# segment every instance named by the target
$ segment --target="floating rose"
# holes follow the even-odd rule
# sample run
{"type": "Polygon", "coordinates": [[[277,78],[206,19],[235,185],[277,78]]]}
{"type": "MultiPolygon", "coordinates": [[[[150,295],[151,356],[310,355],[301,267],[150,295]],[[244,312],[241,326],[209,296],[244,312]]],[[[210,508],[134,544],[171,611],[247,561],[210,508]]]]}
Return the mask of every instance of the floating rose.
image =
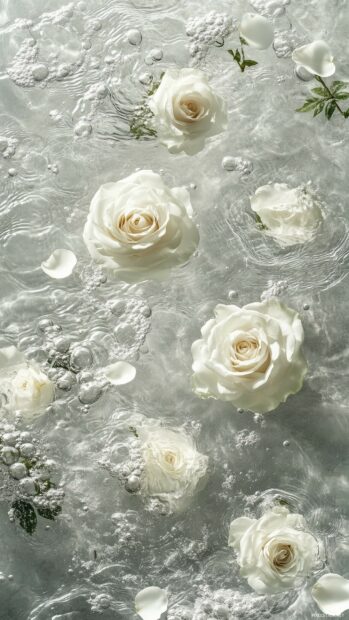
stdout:
{"type": "Polygon", "coordinates": [[[192,210],[189,193],[185,188],[167,188],[159,174],[149,171],[139,171],[117,182],[102,185],[92,199],[90,210],[83,234],[84,241],[93,259],[126,281],[137,281],[147,279],[162,278],[168,270],[187,261],[195,250],[199,239],[198,231],[192,220],[192,210]]]}
{"type": "Polygon", "coordinates": [[[296,65],[304,67],[310,74],[322,77],[328,77],[334,74],[336,69],[333,56],[327,43],[321,40],[317,40],[310,44],[299,47],[295,49],[292,55],[292,58],[296,65]]]}
{"type": "Polygon", "coordinates": [[[323,219],[319,201],[310,187],[301,186],[296,188],[291,188],[286,184],[275,183],[258,188],[250,200],[252,210],[257,214],[265,228],[265,233],[273,238],[281,247],[285,247],[310,241],[314,236],[323,219]]]}
{"type": "Polygon", "coordinates": [[[166,591],[160,588],[152,586],[144,589],[137,594],[135,598],[135,606],[137,614],[144,620],[159,620],[162,614],[167,611],[168,605],[168,597],[166,591]]]}
{"type": "Polygon", "coordinates": [[[37,364],[27,361],[23,354],[18,351],[16,347],[10,346],[0,350],[0,370],[1,374],[0,383],[0,390],[6,400],[7,407],[13,409],[21,411],[25,418],[29,420],[34,417],[43,412],[45,408],[54,399],[54,386],[47,376],[40,368],[37,364]]]}
{"type": "Polygon", "coordinates": [[[298,514],[290,514],[286,508],[280,506],[268,511],[259,520],[246,517],[238,518],[231,522],[228,543],[238,554],[238,562],[241,568],[241,575],[247,579],[250,586],[260,594],[274,594],[299,586],[312,571],[316,568],[319,561],[319,546],[314,536],[307,531],[307,527],[303,517],[298,514]]]}
{"type": "Polygon", "coordinates": [[[281,303],[275,297],[260,303],[252,303],[241,308],[234,305],[218,305],[215,309],[215,317],[207,322],[201,330],[202,338],[193,343],[192,348],[194,373],[192,378],[193,388],[196,394],[203,398],[214,398],[232,402],[237,406],[261,413],[273,410],[290,395],[300,391],[308,368],[301,349],[304,337],[302,325],[298,313],[281,303]]]}
{"type": "Polygon", "coordinates": [[[170,69],[166,71],[157,90],[150,98],[148,104],[154,116],[154,124],[160,141],[172,152],[184,151],[188,154],[193,155],[203,148],[207,137],[220,133],[226,126],[226,106],[222,99],[217,95],[209,84],[207,77],[203,72],[197,69],[186,68],[180,70],[170,69]]]}
{"type": "Polygon", "coordinates": [[[141,490],[145,496],[158,498],[169,505],[172,510],[179,510],[184,507],[189,497],[193,495],[199,483],[206,474],[208,463],[208,457],[203,455],[198,452],[191,437],[181,432],[153,426],[137,429],[142,446],[142,454],[144,462],[144,466],[141,490]]]}
{"type": "Polygon", "coordinates": [[[271,23],[264,17],[255,13],[247,13],[242,16],[239,28],[240,35],[249,46],[262,50],[267,48],[273,43],[274,33],[271,23]]]}
{"type": "Polygon", "coordinates": [[[349,609],[349,580],[346,579],[337,574],[329,573],[322,576],[315,584],[312,589],[312,596],[320,609],[325,615],[339,617],[343,612],[349,609]]]}

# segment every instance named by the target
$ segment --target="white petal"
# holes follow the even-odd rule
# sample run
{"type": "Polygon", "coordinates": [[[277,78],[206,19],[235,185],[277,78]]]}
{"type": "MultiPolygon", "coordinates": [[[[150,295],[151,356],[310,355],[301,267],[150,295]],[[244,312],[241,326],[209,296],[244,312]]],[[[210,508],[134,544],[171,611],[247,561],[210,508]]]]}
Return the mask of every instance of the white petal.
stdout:
{"type": "Polygon", "coordinates": [[[240,34],[246,41],[250,45],[258,49],[265,49],[269,47],[273,41],[274,35],[272,26],[266,18],[260,15],[251,13],[247,13],[242,16],[240,26],[239,28],[240,34]]]}
{"type": "Polygon", "coordinates": [[[77,260],[76,256],[72,251],[64,249],[56,249],[49,257],[47,260],[41,263],[41,267],[44,272],[49,276],[55,279],[62,279],[67,277],[71,275],[76,264],[77,260]]]}
{"type": "Polygon", "coordinates": [[[231,522],[229,532],[228,545],[235,548],[239,548],[240,540],[247,530],[252,524],[256,522],[256,519],[251,519],[247,517],[240,517],[231,522]]]}
{"type": "Polygon", "coordinates": [[[103,373],[109,381],[111,383],[114,385],[121,385],[126,384],[130,382],[135,378],[136,374],[136,368],[132,365],[127,362],[120,361],[112,364],[107,367],[103,370],[103,373]]]}
{"type": "Polygon", "coordinates": [[[329,77],[335,73],[335,65],[333,61],[333,56],[327,43],[321,40],[317,40],[307,45],[305,45],[295,49],[292,55],[292,58],[295,63],[302,66],[313,75],[317,75],[323,77],[329,77]]]}
{"type": "Polygon", "coordinates": [[[312,595],[316,603],[323,613],[332,616],[340,616],[345,611],[349,609],[349,580],[346,579],[337,574],[330,573],[322,576],[315,584],[312,589],[312,595]]]}
{"type": "Polygon", "coordinates": [[[16,347],[12,346],[8,346],[0,349],[0,367],[1,369],[15,365],[25,362],[25,357],[16,347]]]}
{"type": "Polygon", "coordinates": [[[161,616],[168,609],[168,597],[166,591],[157,587],[148,587],[138,593],[135,598],[135,606],[137,614],[144,620],[159,620],[161,616]]]}

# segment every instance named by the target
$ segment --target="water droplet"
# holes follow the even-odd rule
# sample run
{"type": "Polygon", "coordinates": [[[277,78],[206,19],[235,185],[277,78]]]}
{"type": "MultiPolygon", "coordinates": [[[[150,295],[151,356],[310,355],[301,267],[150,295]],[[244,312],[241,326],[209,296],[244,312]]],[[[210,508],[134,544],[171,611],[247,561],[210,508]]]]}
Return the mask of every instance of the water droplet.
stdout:
{"type": "Polygon", "coordinates": [[[303,309],[306,311],[310,309],[310,305],[306,303],[303,305],[303,309]]]}
{"type": "Polygon", "coordinates": [[[34,65],[32,69],[32,74],[35,80],[37,81],[41,81],[47,78],[49,71],[46,65],[42,64],[43,63],[39,63],[35,65],[34,65]]]}
{"type": "Polygon", "coordinates": [[[154,61],[158,61],[162,60],[163,56],[163,50],[160,48],[154,48],[150,51],[150,55],[151,57],[154,61]]]}
{"type": "Polygon", "coordinates": [[[92,382],[81,385],[78,397],[81,403],[86,404],[92,404],[98,400],[102,393],[102,389],[100,385],[92,382]]]}
{"type": "Polygon", "coordinates": [[[290,441],[289,440],[285,440],[283,443],[283,447],[288,447],[290,445],[290,441]]]}
{"type": "Polygon", "coordinates": [[[92,353],[87,347],[79,346],[72,351],[70,359],[71,365],[74,370],[80,370],[87,367],[91,366],[93,360],[92,353]]]}
{"type": "Polygon", "coordinates": [[[229,290],[228,296],[229,300],[232,300],[237,298],[238,296],[238,292],[235,290],[231,290],[230,292],[229,290]]]}
{"type": "Polygon", "coordinates": [[[20,479],[24,478],[27,474],[27,469],[23,463],[21,463],[17,462],[17,463],[12,464],[9,468],[10,475],[14,478],[19,480],[20,479]]]}
{"type": "Polygon", "coordinates": [[[16,462],[19,457],[19,453],[17,449],[11,446],[4,446],[1,451],[1,456],[4,463],[9,466],[16,462]]]}
{"type": "Polygon", "coordinates": [[[140,487],[140,480],[137,476],[131,475],[127,480],[125,487],[128,492],[132,493],[138,491],[140,487]]]}
{"type": "Polygon", "coordinates": [[[15,168],[10,168],[8,171],[8,175],[12,177],[16,176],[17,174],[17,172],[15,168]]]}
{"type": "Polygon", "coordinates": [[[127,32],[127,39],[129,43],[130,44],[135,46],[136,45],[140,45],[140,44],[142,40],[142,36],[141,32],[137,29],[132,29],[127,32]]]}

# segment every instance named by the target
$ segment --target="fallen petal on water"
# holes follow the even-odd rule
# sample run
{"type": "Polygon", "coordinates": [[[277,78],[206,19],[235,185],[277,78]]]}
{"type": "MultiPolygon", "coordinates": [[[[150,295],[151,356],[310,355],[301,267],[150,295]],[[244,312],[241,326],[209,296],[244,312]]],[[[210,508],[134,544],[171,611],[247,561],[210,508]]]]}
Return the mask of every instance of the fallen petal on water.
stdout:
{"type": "Polygon", "coordinates": [[[47,260],[41,263],[41,267],[44,272],[50,277],[56,279],[62,279],[67,277],[71,275],[77,262],[77,259],[75,255],[72,251],[64,249],[56,249],[50,256],[47,260]]]}

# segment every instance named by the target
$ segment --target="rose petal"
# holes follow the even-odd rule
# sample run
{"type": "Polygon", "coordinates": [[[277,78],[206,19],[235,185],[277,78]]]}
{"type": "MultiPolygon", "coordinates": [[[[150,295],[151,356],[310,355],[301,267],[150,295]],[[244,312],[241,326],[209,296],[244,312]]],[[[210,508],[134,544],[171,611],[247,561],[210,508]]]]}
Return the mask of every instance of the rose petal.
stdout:
{"type": "Polygon", "coordinates": [[[144,620],[159,620],[161,616],[168,608],[168,597],[166,591],[157,587],[148,587],[138,593],[135,598],[135,606],[137,614],[144,620]]]}
{"type": "Polygon", "coordinates": [[[118,361],[110,365],[103,370],[103,373],[112,385],[121,385],[126,384],[130,382],[135,378],[136,374],[136,368],[132,365],[127,362],[122,361],[118,361]]]}
{"type": "Polygon", "coordinates": [[[44,272],[49,276],[55,279],[62,279],[67,277],[71,275],[77,262],[77,259],[75,255],[72,251],[64,249],[56,249],[49,257],[47,260],[41,263],[41,267],[44,272]]]}
{"type": "Polygon", "coordinates": [[[292,55],[292,58],[295,63],[302,66],[313,75],[317,75],[323,77],[328,77],[334,74],[336,68],[333,60],[333,56],[327,43],[321,40],[317,40],[310,44],[299,47],[295,49],[292,55]]]}
{"type": "Polygon", "coordinates": [[[331,616],[340,616],[345,611],[349,609],[349,580],[348,580],[337,574],[328,573],[322,576],[314,585],[311,592],[314,599],[318,606],[324,614],[331,616]]]}
{"type": "Polygon", "coordinates": [[[266,18],[260,15],[251,13],[247,13],[242,16],[240,26],[239,28],[240,34],[246,41],[250,45],[258,49],[265,49],[270,46],[274,38],[274,34],[272,26],[266,18]]]}

